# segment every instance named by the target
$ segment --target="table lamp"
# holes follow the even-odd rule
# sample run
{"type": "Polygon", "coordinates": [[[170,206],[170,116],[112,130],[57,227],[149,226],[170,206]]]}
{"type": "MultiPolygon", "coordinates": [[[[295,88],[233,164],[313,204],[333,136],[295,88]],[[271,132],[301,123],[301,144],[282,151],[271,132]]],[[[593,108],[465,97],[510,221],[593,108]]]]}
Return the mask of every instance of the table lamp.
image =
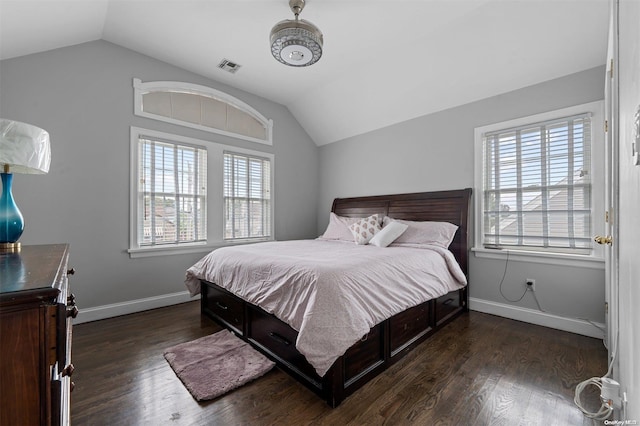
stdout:
{"type": "Polygon", "coordinates": [[[24,219],[13,198],[12,191],[12,173],[44,174],[48,172],[50,164],[50,145],[48,132],[32,125],[16,121],[0,118],[0,175],[2,182],[2,194],[0,198],[0,251],[18,251],[20,247],[19,239],[24,229],[24,219]]]}

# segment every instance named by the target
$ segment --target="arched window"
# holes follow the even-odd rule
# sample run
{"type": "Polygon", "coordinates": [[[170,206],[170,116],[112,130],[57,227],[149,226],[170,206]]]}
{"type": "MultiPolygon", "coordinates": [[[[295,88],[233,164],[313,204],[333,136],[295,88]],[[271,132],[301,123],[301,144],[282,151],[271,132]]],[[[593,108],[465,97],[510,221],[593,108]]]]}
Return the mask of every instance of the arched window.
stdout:
{"type": "Polygon", "coordinates": [[[264,144],[272,145],[272,133],[273,121],[265,117],[249,105],[238,99],[220,91],[204,86],[188,83],[167,81],[143,82],[136,77],[133,81],[134,91],[134,111],[136,115],[211,132],[264,144]]]}

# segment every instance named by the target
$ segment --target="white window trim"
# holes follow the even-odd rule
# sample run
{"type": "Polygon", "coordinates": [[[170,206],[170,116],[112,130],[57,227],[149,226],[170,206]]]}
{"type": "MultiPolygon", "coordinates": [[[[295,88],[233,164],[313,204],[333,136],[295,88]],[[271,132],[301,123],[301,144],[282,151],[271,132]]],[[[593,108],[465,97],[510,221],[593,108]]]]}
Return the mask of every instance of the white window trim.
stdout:
{"type": "Polygon", "coordinates": [[[275,233],[274,208],[275,204],[274,181],[274,172],[275,168],[274,155],[267,152],[245,149],[210,141],[203,140],[147,129],[131,126],[130,131],[130,203],[129,208],[130,218],[129,231],[130,239],[128,252],[131,258],[141,258],[145,257],[208,252],[220,247],[274,240],[275,233]],[[138,139],[143,136],[174,142],[205,147],[207,152],[207,242],[167,244],[152,246],[139,246],[138,241],[138,211],[137,207],[138,199],[138,139]],[[248,240],[223,240],[224,230],[223,175],[223,155],[224,151],[268,158],[271,162],[270,172],[271,192],[271,237],[255,238],[248,240]],[[211,226],[218,222],[219,226],[211,226]]]}
{"type": "Polygon", "coordinates": [[[241,100],[230,95],[212,88],[196,84],[172,81],[161,81],[143,82],[137,78],[133,78],[134,96],[134,114],[143,117],[209,132],[262,144],[273,145],[273,120],[268,119],[255,109],[241,100]],[[261,139],[248,136],[210,127],[171,118],[143,111],[142,106],[142,95],[151,91],[166,91],[179,92],[199,95],[209,97],[230,105],[250,115],[263,125],[266,130],[267,139],[261,139]]]}
{"type": "Polygon", "coordinates": [[[604,145],[604,101],[597,101],[557,110],[475,128],[474,135],[474,211],[475,219],[474,246],[471,250],[477,258],[505,259],[508,255],[510,260],[561,265],[565,265],[599,269],[604,269],[604,249],[600,246],[596,245],[590,255],[555,253],[541,251],[503,248],[499,249],[488,249],[482,246],[483,236],[483,163],[483,134],[493,131],[525,125],[588,112],[592,114],[591,124],[592,128],[591,155],[592,181],[592,205],[591,228],[594,235],[604,233],[604,158],[605,154],[604,145]]]}

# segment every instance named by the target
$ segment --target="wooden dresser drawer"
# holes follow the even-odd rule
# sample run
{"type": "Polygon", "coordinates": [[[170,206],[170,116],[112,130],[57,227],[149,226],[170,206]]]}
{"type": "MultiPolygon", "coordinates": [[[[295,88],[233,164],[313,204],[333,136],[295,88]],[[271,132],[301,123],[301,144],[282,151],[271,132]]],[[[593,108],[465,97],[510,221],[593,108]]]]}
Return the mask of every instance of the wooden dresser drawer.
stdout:
{"type": "Polygon", "coordinates": [[[295,346],[297,335],[297,331],[263,311],[252,306],[249,306],[249,339],[260,346],[264,348],[276,357],[282,362],[295,369],[302,375],[319,383],[321,379],[303,355],[299,353],[295,346]]]}
{"type": "Polygon", "coordinates": [[[436,325],[438,325],[444,321],[452,315],[463,309],[460,293],[459,291],[454,291],[440,297],[436,299],[435,304],[435,317],[436,325]]]}
{"type": "Polygon", "coordinates": [[[418,338],[430,331],[431,329],[429,320],[430,316],[430,303],[427,302],[407,310],[396,315],[390,319],[390,347],[392,356],[403,349],[418,338]]]}
{"type": "Polygon", "coordinates": [[[202,309],[226,324],[234,330],[237,334],[244,335],[244,303],[241,299],[222,289],[216,286],[202,282],[202,309]]]}
{"type": "Polygon", "coordinates": [[[70,401],[69,395],[72,385],[69,377],[73,371],[71,363],[71,317],[78,310],[67,312],[67,305],[70,295],[67,275],[73,273],[67,269],[69,252],[67,244],[49,245],[26,245],[16,252],[0,252],[0,264],[6,268],[0,284],[0,393],[2,400],[0,411],[0,425],[69,425],[70,401]]]}

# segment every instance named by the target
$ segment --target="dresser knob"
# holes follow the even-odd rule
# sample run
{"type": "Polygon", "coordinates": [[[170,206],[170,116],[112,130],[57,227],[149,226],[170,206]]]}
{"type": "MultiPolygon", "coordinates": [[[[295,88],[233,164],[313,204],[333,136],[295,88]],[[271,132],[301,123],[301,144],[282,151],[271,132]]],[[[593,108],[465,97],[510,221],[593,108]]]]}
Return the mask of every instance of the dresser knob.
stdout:
{"type": "Polygon", "coordinates": [[[69,364],[63,369],[62,373],[61,373],[63,377],[66,376],[67,376],[71,377],[75,369],[76,368],[72,365],[74,364],[69,364]]]}
{"type": "Polygon", "coordinates": [[[72,292],[67,298],[67,305],[70,306],[75,306],[75,296],[72,292]]]}
{"type": "Polygon", "coordinates": [[[69,269],[67,271],[68,276],[69,275],[74,275],[75,273],[75,269],[73,268],[69,269]]]}
{"type": "Polygon", "coordinates": [[[79,312],[77,306],[72,306],[68,308],[67,309],[67,317],[76,318],[79,312]]]}

